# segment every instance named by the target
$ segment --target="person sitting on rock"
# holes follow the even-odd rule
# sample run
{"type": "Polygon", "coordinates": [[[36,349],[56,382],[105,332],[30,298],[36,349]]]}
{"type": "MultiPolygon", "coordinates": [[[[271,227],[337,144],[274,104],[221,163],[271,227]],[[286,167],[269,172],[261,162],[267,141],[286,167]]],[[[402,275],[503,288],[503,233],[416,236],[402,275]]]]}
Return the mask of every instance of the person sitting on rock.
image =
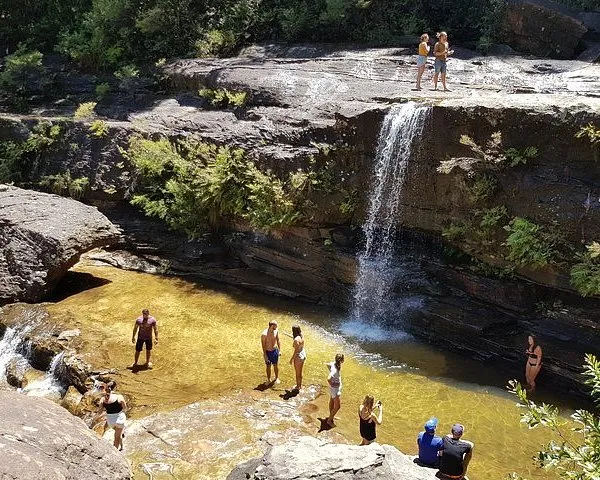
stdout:
{"type": "Polygon", "coordinates": [[[152,369],[151,357],[151,353],[153,346],[152,337],[152,333],[154,330],[155,342],[157,345],[158,341],[158,335],[157,322],[155,318],[149,315],[149,309],[144,309],[141,316],[136,319],[133,330],[132,339],[132,343],[135,343],[135,354],[133,368],[137,367],[140,354],[145,344],[146,348],[146,362],[145,366],[152,369]],[[137,342],[136,339],[136,332],[137,334],[137,342]]]}
{"type": "Polygon", "coordinates": [[[443,442],[440,436],[435,435],[435,430],[438,423],[438,418],[432,417],[424,424],[424,431],[420,432],[417,438],[418,452],[418,463],[424,466],[434,467],[438,467],[440,460],[439,453],[442,448],[443,442]]]}
{"type": "Polygon", "coordinates": [[[468,465],[472,457],[472,453],[474,445],[471,441],[461,440],[464,430],[464,426],[460,424],[454,424],[451,429],[451,433],[443,438],[442,452],[439,471],[441,478],[445,479],[460,480],[464,479],[466,475],[468,465]]]}
{"type": "Polygon", "coordinates": [[[107,426],[114,428],[114,446],[121,451],[123,450],[123,440],[126,417],[125,411],[127,407],[126,402],[123,396],[112,392],[116,387],[116,382],[111,381],[105,384],[103,394],[100,399],[98,416],[106,411],[106,421],[103,430],[103,434],[107,426]]]}

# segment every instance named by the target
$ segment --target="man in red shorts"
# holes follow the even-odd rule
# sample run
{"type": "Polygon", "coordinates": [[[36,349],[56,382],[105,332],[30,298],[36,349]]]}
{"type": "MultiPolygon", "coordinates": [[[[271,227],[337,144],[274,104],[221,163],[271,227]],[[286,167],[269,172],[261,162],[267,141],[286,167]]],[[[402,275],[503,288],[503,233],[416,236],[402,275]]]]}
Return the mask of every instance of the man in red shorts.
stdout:
{"type": "Polygon", "coordinates": [[[133,330],[132,339],[132,343],[135,343],[135,357],[132,369],[137,367],[140,354],[145,344],[146,348],[146,362],[145,366],[152,369],[151,357],[151,353],[153,345],[152,338],[152,332],[154,332],[155,342],[157,345],[158,341],[158,335],[157,322],[155,318],[149,315],[149,309],[144,309],[141,316],[136,319],[133,330]],[[136,339],[136,332],[137,334],[137,342],[136,339]]]}

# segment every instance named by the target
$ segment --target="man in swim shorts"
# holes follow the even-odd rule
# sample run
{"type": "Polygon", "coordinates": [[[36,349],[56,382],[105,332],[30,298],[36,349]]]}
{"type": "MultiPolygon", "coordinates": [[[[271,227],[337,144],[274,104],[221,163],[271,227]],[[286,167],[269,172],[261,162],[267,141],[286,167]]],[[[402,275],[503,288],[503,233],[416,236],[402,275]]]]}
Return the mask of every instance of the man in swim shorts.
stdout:
{"type": "Polygon", "coordinates": [[[133,330],[132,339],[132,343],[135,343],[135,354],[133,368],[137,367],[140,354],[142,351],[145,344],[146,348],[146,365],[148,368],[152,368],[151,357],[151,352],[153,347],[152,334],[154,331],[155,343],[158,343],[158,335],[157,322],[155,318],[149,315],[149,309],[144,309],[141,316],[136,319],[133,330]],[[137,342],[136,339],[136,332],[137,334],[137,342]]]}
{"type": "Polygon", "coordinates": [[[276,319],[269,322],[268,328],[263,331],[261,337],[261,341],[264,359],[266,366],[267,383],[271,384],[271,366],[272,364],[275,376],[274,383],[280,383],[279,376],[278,362],[281,349],[280,344],[280,340],[278,332],[278,325],[276,319]]]}

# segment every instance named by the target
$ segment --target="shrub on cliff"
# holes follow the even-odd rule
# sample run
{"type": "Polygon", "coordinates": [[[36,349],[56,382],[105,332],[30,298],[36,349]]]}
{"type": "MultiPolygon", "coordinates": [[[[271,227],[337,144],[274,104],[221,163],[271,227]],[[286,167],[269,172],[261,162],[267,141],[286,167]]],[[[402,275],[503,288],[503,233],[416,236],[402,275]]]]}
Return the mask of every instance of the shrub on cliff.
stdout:
{"type": "Polygon", "coordinates": [[[504,227],[509,233],[504,245],[508,248],[508,253],[506,259],[520,266],[526,266],[534,268],[541,268],[546,266],[555,261],[558,255],[558,242],[556,238],[547,232],[540,226],[527,219],[520,217],[515,217],[504,227]]]}
{"type": "Polygon", "coordinates": [[[173,228],[183,230],[192,238],[205,232],[209,226],[215,226],[237,218],[245,220],[252,226],[259,229],[266,229],[293,224],[302,215],[295,201],[291,187],[269,171],[261,171],[241,150],[193,142],[180,142],[173,144],[166,139],[154,141],[135,136],[131,138],[129,148],[125,153],[141,174],[141,184],[137,194],[132,197],[132,203],[141,208],[148,215],[161,218],[173,228]]]}
{"type": "MultiPolygon", "coordinates": [[[[543,403],[539,405],[527,398],[527,393],[517,381],[513,380],[509,384],[509,391],[518,397],[518,406],[526,410],[521,415],[521,422],[525,424],[530,428],[544,427],[549,428],[557,435],[558,441],[552,441],[541,451],[537,455],[535,459],[538,466],[547,470],[555,470],[561,478],[572,480],[597,480],[600,476],[600,418],[597,414],[581,409],[575,411],[571,416],[577,425],[571,429],[572,434],[566,434],[566,422],[559,417],[559,411],[557,407],[543,403]]],[[[594,403],[600,404],[600,361],[593,355],[587,354],[585,358],[584,373],[586,377],[586,384],[591,387],[591,398],[594,403]]],[[[519,475],[513,474],[509,477],[513,480],[522,479],[519,475]]]]}
{"type": "Polygon", "coordinates": [[[586,247],[586,251],[578,256],[579,262],[572,267],[570,272],[571,278],[571,283],[578,291],[583,296],[600,295],[600,244],[596,241],[586,247]]]}

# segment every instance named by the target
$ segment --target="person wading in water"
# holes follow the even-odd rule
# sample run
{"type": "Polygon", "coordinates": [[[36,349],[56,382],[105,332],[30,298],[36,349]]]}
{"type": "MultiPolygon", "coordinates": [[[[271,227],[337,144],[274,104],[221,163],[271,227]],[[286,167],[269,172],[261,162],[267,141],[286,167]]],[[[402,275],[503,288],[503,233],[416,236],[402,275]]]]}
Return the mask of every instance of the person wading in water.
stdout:
{"type": "Polygon", "coordinates": [[[535,381],[541,369],[542,363],[542,348],[537,344],[536,337],[530,334],[528,338],[527,348],[525,354],[527,355],[527,359],[525,369],[525,374],[527,389],[533,392],[537,386],[535,381]]]}
{"type": "Polygon", "coordinates": [[[329,417],[327,418],[327,422],[331,427],[335,426],[334,420],[336,413],[341,409],[341,400],[340,398],[342,389],[341,368],[344,358],[344,354],[336,354],[335,361],[327,364],[329,368],[330,372],[327,379],[330,389],[329,412],[329,417]]]}
{"type": "Polygon", "coordinates": [[[281,349],[277,320],[273,320],[269,322],[268,328],[263,331],[261,335],[261,340],[263,355],[266,366],[267,384],[271,384],[271,364],[273,367],[275,376],[274,383],[280,384],[278,363],[281,349]]]}
{"type": "Polygon", "coordinates": [[[132,343],[135,343],[135,354],[133,368],[137,368],[139,357],[144,345],[146,346],[146,365],[148,368],[152,368],[151,357],[151,353],[153,346],[152,337],[152,333],[154,330],[155,343],[158,344],[158,335],[157,322],[155,318],[149,315],[149,310],[145,308],[142,312],[142,316],[137,318],[134,324],[132,339],[132,343]],[[136,339],[136,332],[137,334],[137,342],[136,339]]]}

